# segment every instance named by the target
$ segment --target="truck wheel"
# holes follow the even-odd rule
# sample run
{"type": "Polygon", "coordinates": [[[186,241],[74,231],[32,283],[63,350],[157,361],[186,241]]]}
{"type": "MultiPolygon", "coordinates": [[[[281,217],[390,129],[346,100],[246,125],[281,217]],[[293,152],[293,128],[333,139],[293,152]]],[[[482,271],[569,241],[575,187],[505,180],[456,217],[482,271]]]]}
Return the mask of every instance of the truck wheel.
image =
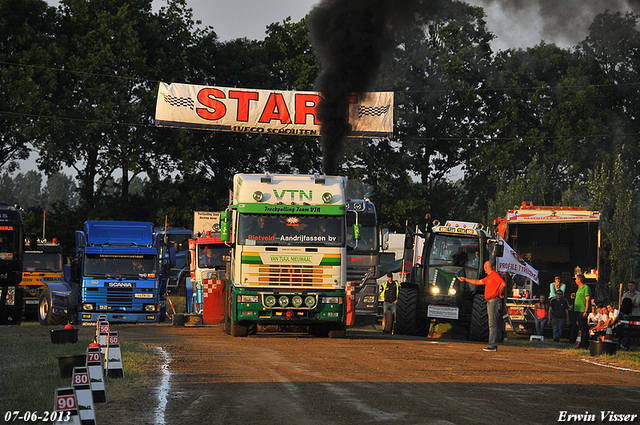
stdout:
{"type": "Polygon", "coordinates": [[[248,334],[248,326],[243,326],[236,322],[231,322],[231,330],[230,332],[231,336],[236,337],[246,337],[248,334]]]}
{"type": "Polygon", "coordinates": [[[344,338],[346,334],[346,325],[338,325],[331,327],[328,332],[328,337],[331,338],[344,338]]]}
{"type": "Polygon", "coordinates": [[[388,311],[383,314],[382,323],[382,327],[383,333],[392,333],[393,329],[393,313],[390,311],[388,311]]]}
{"type": "Polygon", "coordinates": [[[489,334],[488,319],[485,297],[479,294],[474,296],[472,310],[469,333],[470,340],[475,341],[488,341],[489,334]]]}
{"type": "Polygon", "coordinates": [[[52,313],[52,303],[51,296],[49,288],[46,288],[40,293],[39,300],[38,318],[41,325],[59,325],[63,324],[67,322],[67,318],[63,316],[56,315],[52,313]]]}
{"type": "Polygon", "coordinates": [[[327,337],[329,334],[329,329],[326,324],[316,324],[314,325],[309,325],[309,334],[313,335],[315,337],[327,337]]]}
{"type": "Polygon", "coordinates": [[[412,287],[408,288],[404,286],[400,288],[397,302],[395,328],[395,334],[402,335],[416,335],[418,331],[417,326],[417,319],[418,301],[419,295],[417,287],[412,287]]]}

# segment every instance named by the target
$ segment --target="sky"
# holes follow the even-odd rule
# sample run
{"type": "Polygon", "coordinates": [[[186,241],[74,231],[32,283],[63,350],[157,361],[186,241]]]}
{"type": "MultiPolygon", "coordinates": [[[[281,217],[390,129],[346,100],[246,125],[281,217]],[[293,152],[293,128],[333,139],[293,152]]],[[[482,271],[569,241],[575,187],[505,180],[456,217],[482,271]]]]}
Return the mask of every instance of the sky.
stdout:
{"type": "MultiPolygon", "coordinates": [[[[637,4],[639,0],[467,0],[467,3],[484,7],[488,29],[498,37],[493,43],[494,51],[510,48],[523,48],[535,46],[543,40],[548,43],[554,43],[562,47],[572,47],[586,36],[588,27],[594,16],[608,8],[613,10],[626,9],[628,4],[637,4]]],[[[295,23],[309,13],[320,0],[186,0],[188,7],[192,8],[194,21],[200,20],[204,26],[213,26],[214,30],[221,40],[225,41],[243,37],[255,40],[264,39],[266,28],[270,23],[281,22],[289,16],[295,23]]],[[[157,11],[160,7],[167,4],[165,0],[153,0],[153,10],[157,11]]],[[[50,5],[57,5],[59,0],[46,0],[50,5]]]]}
{"type": "MultiPolygon", "coordinates": [[[[572,47],[586,36],[589,25],[597,13],[603,12],[607,8],[614,10],[624,8],[629,3],[636,3],[636,0],[468,0],[467,3],[484,7],[488,27],[497,37],[492,46],[495,51],[511,48],[523,48],[535,46],[543,40],[548,43],[554,43],[562,47],[572,47]]],[[[244,37],[261,41],[265,36],[266,25],[291,17],[295,23],[309,13],[320,0],[187,0],[187,5],[193,9],[194,20],[201,20],[204,25],[213,26],[216,33],[223,41],[244,37]]],[[[166,4],[166,0],[153,0],[154,10],[166,4]]]]}
{"type": "MultiPolygon", "coordinates": [[[[491,43],[494,52],[511,48],[524,48],[536,46],[543,40],[547,43],[553,43],[563,48],[573,47],[587,35],[588,26],[596,15],[608,8],[613,10],[628,9],[627,4],[637,5],[640,0],[467,0],[468,3],[484,7],[488,29],[498,37],[491,43]]],[[[282,21],[288,17],[298,23],[320,0],[186,0],[188,7],[192,8],[194,21],[202,21],[202,26],[211,26],[222,41],[245,37],[252,40],[264,40],[266,28],[269,24],[282,21]]],[[[35,159],[32,154],[30,159],[22,162],[20,173],[35,168],[35,159]]],[[[153,0],[153,10],[158,11],[160,7],[167,4],[165,0],[153,0]]],[[[59,0],[46,0],[50,5],[57,6],[59,0]]]]}

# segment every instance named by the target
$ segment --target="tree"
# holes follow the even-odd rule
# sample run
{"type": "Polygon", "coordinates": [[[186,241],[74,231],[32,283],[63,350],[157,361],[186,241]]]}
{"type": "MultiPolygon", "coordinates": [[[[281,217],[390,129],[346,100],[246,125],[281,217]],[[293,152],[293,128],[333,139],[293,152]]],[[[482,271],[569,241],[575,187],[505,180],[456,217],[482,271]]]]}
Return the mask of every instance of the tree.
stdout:
{"type": "Polygon", "coordinates": [[[121,203],[129,203],[129,182],[141,173],[155,174],[162,171],[171,171],[167,153],[171,140],[157,136],[159,131],[152,126],[155,108],[156,82],[152,78],[170,78],[183,75],[186,63],[184,51],[191,42],[191,9],[186,8],[184,0],[172,0],[157,15],[151,14],[151,0],[62,0],[57,38],[65,50],[58,63],[68,72],[59,72],[57,89],[54,94],[58,119],[48,126],[46,136],[36,142],[42,154],[38,165],[52,173],[64,165],[74,168],[80,181],[81,200],[87,211],[92,211],[96,205],[96,198],[112,181],[115,170],[121,170],[121,203]]]}
{"type": "Polygon", "coordinates": [[[593,209],[601,211],[601,225],[606,259],[610,269],[610,281],[613,285],[611,289],[615,291],[620,283],[625,283],[631,278],[630,271],[631,262],[629,253],[637,248],[637,225],[638,221],[637,196],[631,185],[634,176],[629,174],[620,155],[619,154],[611,168],[604,164],[591,172],[589,182],[589,192],[593,209]]]}
{"type": "Polygon", "coordinates": [[[67,207],[72,208],[76,207],[77,203],[76,186],[72,178],[62,173],[56,173],[48,176],[47,183],[44,189],[46,201],[45,210],[50,210],[54,204],[59,203],[67,207]]]}
{"type": "Polygon", "coordinates": [[[637,26],[640,15],[631,13],[623,14],[619,12],[613,13],[607,11],[596,16],[589,29],[589,34],[578,47],[587,60],[593,61],[593,66],[597,66],[603,76],[604,85],[599,89],[606,95],[607,123],[611,137],[607,142],[605,147],[610,153],[609,161],[613,162],[619,153],[632,176],[637,176],[630,182],[636,186],[640,183],[640,92],[637,87],[640,76],[640,32],[637,26]]]}
{"type": "Polygon", "coordinates": [[[404,231],[404,223],[407,218],[417,224],[424,224],[426,212],[441,220],[465,214],[462,187],[447,180],[447,176],[452,169],[461,165],[480,120],[482,105],[475,91],[483,86],[483,75],[490,64],[491,52],[489,44],[493,36],[486,29],[483,9],[456,2],[441,2],[441,10],[414,15],[410,24],[398,29],[395,49],[392,56],[382,64],[380,76],[374,87],[375,90],[394,90],[394,136],[392,140],[351,141],[347,144],[345,161],[342,165],[343,172],[351,177],[360,178],[375,189],[372,198],[377,205],[382,221],[389,227],[404,231]]]}
{"type": "Polygon", "coordinates": [[[54,9],[41,0],[0,0],[0,55],[0,167],[12,173],[17,167],[17,161],[27,159],[30,151],[29,144],[35,132],[35,117],[41,112],[42,102],[53,71],[42,66],[50,61],[55,52],[55,46],[52,42],[54,23],[54,9]]]}

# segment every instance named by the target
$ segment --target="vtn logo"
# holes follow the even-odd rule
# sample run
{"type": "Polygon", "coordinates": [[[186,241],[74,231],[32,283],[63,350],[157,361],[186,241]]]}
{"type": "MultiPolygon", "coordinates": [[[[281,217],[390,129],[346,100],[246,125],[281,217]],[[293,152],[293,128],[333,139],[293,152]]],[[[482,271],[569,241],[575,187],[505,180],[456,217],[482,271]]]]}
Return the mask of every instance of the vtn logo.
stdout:
{"type": "Polygon", "coordinates": [[[313,190],[309,190],[308,193],[303,190],[283,189],[279,194],[277,189],[273,190],[275,196],[278,201],[283,201],[287,193],[291,194],[290,195],[290,201],[296,201],[296,193],[298,196],[298,201],[302,201],[306,199],[310,201],[312,200],[312,196],[313,190]]]}

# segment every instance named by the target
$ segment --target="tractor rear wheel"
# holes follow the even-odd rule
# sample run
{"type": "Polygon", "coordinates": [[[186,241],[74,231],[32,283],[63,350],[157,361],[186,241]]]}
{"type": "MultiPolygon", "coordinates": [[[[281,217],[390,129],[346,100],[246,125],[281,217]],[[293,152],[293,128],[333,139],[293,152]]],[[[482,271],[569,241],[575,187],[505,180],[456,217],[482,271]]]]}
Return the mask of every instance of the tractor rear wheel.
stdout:
{"type": "Polygon", "coordinates": [[[418,331],[417,323],[418,303],[419,293],[417,287],[406,287],[403,285],[399,291],[396,310],[395,334],[404,335],[416,335],[418,331]]]}
{"type": "Polygon", "coordinates": [[[473,301],[472,312],[470,324],[469,335],[470,340],[475,341],[488,341],[489,334],[488,317],[485,297],[480,294],[475,294],[473,301]]]}

